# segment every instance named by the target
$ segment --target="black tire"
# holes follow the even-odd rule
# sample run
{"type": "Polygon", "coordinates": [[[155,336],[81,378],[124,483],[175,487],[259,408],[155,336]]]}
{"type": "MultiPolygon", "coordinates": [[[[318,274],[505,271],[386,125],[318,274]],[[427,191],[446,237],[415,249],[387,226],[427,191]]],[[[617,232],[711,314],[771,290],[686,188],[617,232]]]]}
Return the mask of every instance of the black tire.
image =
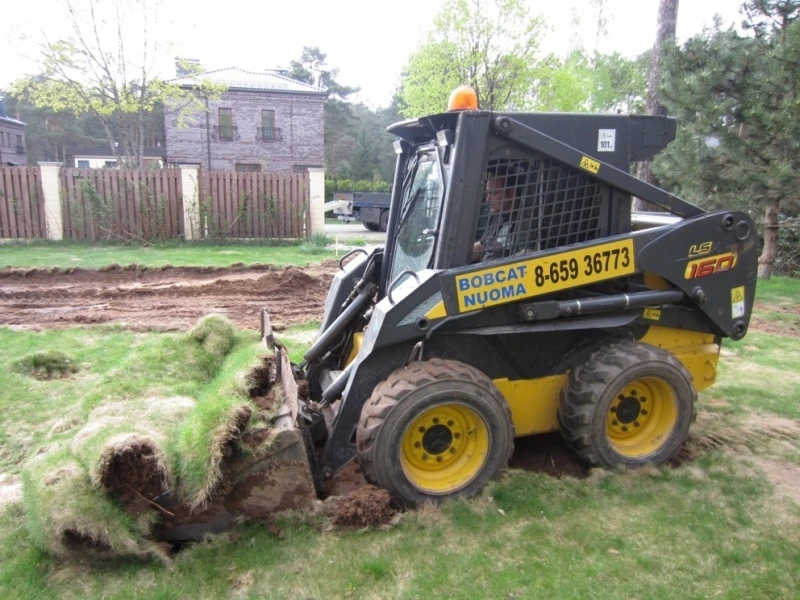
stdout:
{"type": "Polygon", "coordinates": [[[381,232],[386,232],[388,228],[389,210],[385,210],[381,212],[379,223],[379,228],[381,232]]]}
{"type": "Polygon", "coordinates": [[[360,465],[367,481],[387,490],[401,506],[414,506],[427,501],[438,501],[454,497],[467,497],[477,494],[487,482],[504,470],[513,451],[513,428],[510,410],[503,396],[488,377],[471,366],[453,360],[432,359],[411,363],[408,367],[396,371],[377,387],[363,408],[356,434],[356,441],[360,465]],[[463,415],[476,415],[481,419],[472,430],[464,429],[458,416],[452,420],[445,416],[441,423],[434,414],[448,415],[450,410],[463,411],[463,415]],[[423,477],[443,477],[444,486],[436,490],[427,487],[414,478],[415,473],[424,473],[423,477]],[[441,462],[442,468],[422,470],[412,464],[429,455],[432,467],[441,462]],[[423,435],[418,433],[423,427],[411,429],[411,425],[429,418],[433,424],[423,435]],[[474,451],[482,438],[486,436],[484,452],[474,451]],[[413,436],[421,437],[423,446],[419,448],[413,436]],[[471,453],[464,447],[473,444],[471,453]]]}
{"type": "Polygon", "coordinates": [[[610,468],[620,466],[635,468],[649,464],[658,465],[674,457],[688,437],[689,428],[696,418],[695,406],[697,395],[690,373],[670,352],[645,344],[626,341],[611,344],[596,351],[585,362],[571,371],[567,386],[562,390],[558,412],[561,434],[569,446],[589,465],[610,468]]]}
{"type": "Polygon", "coordinates": [[[363,224],[365,228],[371,231],[375,232],[379,231],[379,225],[374,223],[373,223],[364,222],[363,224]]]}

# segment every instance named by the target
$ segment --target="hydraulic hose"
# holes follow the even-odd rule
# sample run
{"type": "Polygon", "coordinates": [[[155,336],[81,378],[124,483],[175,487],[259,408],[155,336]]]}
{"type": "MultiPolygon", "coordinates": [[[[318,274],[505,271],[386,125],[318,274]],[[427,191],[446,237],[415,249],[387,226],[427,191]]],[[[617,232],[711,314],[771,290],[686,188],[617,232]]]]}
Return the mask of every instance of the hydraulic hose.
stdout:
{"type": "Polygon", "coordinates": [[[377,289],[376,284],[369,284],[360,293],[356,298],[319,337],[311,348],[304,354],[304,362],[308,364],[321,357],[332,345],[346,329],[349,324],[356,318],[362,314],[371,301],[377,289]]]}

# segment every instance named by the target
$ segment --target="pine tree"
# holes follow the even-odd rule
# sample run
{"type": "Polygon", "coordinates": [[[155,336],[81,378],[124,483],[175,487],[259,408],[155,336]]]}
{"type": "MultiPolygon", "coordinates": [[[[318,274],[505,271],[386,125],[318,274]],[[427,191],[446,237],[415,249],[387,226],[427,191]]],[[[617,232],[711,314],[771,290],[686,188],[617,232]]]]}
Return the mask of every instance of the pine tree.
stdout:
{"type": "Polygon", "coordinates": [[[723,31],[718,22],[714,28],[688,40],[681,49],[668,53],[661,95],[669,109],[682,120],[678,138],[655,164],[660,180],[679,193],[704,206],[741,208],[755,212],[763,233],[764,245],[759,264],[759,277],[766,279],[773,273],[777,251],[779,212],[797,206],[800,199],[800,0],[751,0],[744,4],[744,35],[731,28],[723,31]]]}

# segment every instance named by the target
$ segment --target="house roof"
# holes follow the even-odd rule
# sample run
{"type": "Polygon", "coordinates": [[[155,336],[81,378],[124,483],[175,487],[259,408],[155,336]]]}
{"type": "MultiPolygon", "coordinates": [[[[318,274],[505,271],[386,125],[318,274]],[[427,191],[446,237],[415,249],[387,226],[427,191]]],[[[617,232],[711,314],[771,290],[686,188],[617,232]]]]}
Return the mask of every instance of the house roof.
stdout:
{"type": "Polygon", "coordinates": [[[26,124],[26,123],[19,120],[8,117],[0,116],[0,121],[16,125],[23,126],[23,128],[26,124]]]}
{"type": "Polygon", "coordinates": [[[253,72],[244,70],[237,67],[231,67],[211,71],[207,71],[197,76],[182,77],[172,80],[173,83],[184,86],[195,86],[204,81],[225,85],[230,89],[288,92],[299,93],[323,94],[327,92],[322,88],[293,79],[282,72],[277,70],[269,70],[262,72],[253,72]]]}

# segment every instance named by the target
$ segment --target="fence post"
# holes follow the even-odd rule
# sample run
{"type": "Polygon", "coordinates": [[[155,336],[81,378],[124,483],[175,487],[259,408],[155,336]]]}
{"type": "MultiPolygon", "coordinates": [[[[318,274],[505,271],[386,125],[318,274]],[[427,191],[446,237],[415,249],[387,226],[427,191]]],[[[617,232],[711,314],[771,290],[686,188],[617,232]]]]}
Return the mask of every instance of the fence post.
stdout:
{"type": "Polygon", "coordinates": [[[324,168],[318,167],[309,167],[309,204],[311,233],[324,232],[324,205],[325,201],[324,192],[324,168]]]}
{"type": "Polygon", "coordinates": [[[191,165],[181,165],[182,191],[184,226],[184,240],[190,240],[202,238],[202,233],[200,227],[200,178],[199,167],[191,165]]]}
{"type": "Polygon", "coordinates": [[[39,164],[44,203],[46,224],[46,234],[48,240],[63,240],[63,232],[62,209],[60,194],[60,170],[63,163],[59,162],[39,162],[39,164]]]}

